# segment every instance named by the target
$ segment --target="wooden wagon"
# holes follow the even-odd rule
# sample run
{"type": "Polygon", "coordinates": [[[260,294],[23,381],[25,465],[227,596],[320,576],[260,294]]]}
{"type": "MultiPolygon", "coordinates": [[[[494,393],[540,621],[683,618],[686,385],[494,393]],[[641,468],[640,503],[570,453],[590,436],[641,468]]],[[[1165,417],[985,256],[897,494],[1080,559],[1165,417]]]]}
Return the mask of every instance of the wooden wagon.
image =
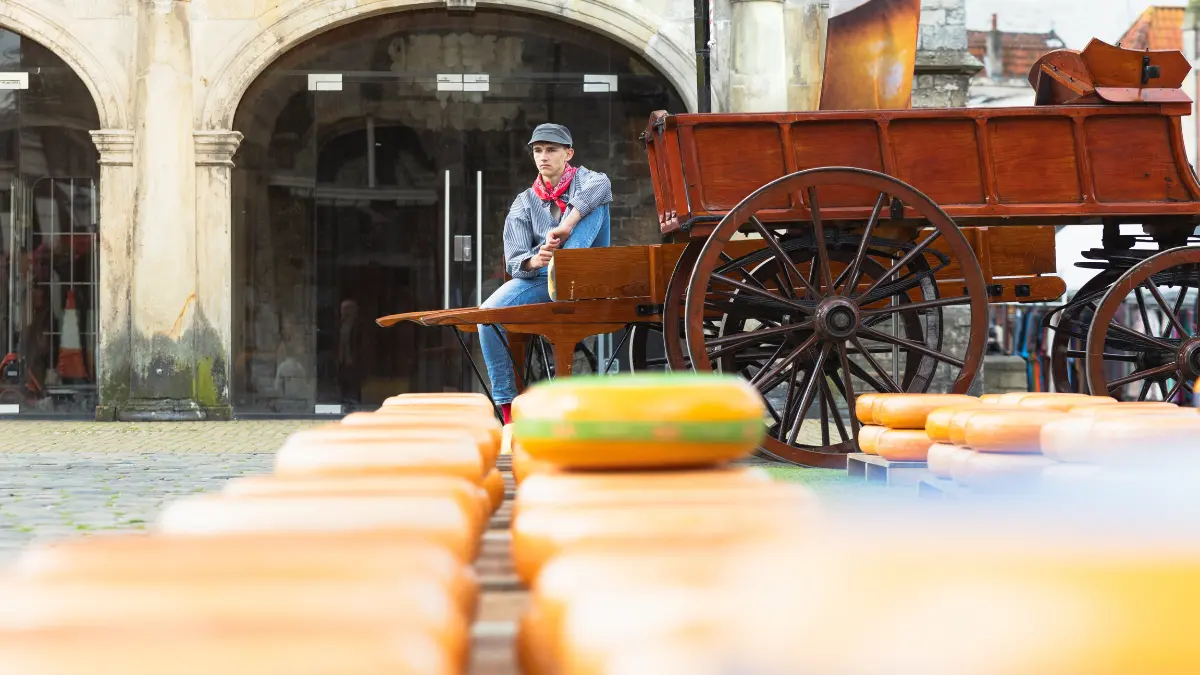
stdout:
{"type": "Polygon", "coordinates": [[[1105,393],[1134,389],[1145,399],[1155,384],[1167,398],[1200,375],[1200,338],[1178,318],[1191,285],[1200,288],[1200,247],[1187,246],[1200,218],[1200,184],[1186,159],[1181,122],[1192,106],[1179,88],[1190,67],[1179,52],[1133,52],[1093,41],[1085,51],[1059,50],[1044,57],[1029,75],[1038,101],[1032,107],[750,114],[652,114],[644,135],[664,244],[558,251],[550,269],[552,303],[500,310],[465,309],[384,317],[382,325],[405,319],[472,330],[475,324],[503,325],[511,334],[543,334],[555,346],[557,373],[568,373],[574,344],[584,336],[630,327],[634,368],[709,369],[742,374],[764,393],[771,416],[764,454],[809,466],[842,467],[857,433],[852,401],[864,391],[967,391],[978,374],[986,344],[988,302],[1039,302],[1061,298],[1066,286],[1055,272],[1054,227],[1086,223],[1103,226],[1103,247],[1087,254],[1100,273],[1055,315],[1054,378],[1056,389],[1105,393]],[[1116,312],[1132,293],[1143,310],[1152,301],[1171,319],[1166,333],[1151,332],[1149,321],[1118,322],[1116,312]],[[1122,224],[1141,225],[1143,236],[1121,236],[1122,224]],[[1086,378],[1071,377],[1075,360],[1082,362],[1086,378]],[[649,356],[656,341],[665,355],[659,363],[649,356]],[[1113,362],[1132,372],[1111,378],[1113,362]],[[945,340],[951,330],[967,339],[945,340]]]}

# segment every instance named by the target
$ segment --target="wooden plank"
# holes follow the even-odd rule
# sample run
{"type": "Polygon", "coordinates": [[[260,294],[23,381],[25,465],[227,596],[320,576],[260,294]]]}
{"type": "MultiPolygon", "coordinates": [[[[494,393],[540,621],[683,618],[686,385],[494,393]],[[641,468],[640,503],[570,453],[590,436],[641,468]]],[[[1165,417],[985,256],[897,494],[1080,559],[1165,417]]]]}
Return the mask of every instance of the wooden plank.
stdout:
{"type": "Polygon", "coordinates": [[[572,302],[560,302],[540,303],[511,307],[489,309],[471,308],[442,312],[426,321],[427,325],[458,326],[464,324],[494,324],[508,326],[558,324],[615,324],[619,328],[628,323],[661,321],[661,315],[638,315],[638,307],[649,304],[648,297],[586,300],[572,302]]]}

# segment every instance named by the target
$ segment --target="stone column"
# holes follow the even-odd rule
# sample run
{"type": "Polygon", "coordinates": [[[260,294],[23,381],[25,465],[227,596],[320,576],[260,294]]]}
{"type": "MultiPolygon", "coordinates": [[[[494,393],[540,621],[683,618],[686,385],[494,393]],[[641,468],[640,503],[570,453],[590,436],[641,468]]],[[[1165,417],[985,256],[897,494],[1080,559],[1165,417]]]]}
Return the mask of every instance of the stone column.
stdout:
{"type": "Polygon", "coordinates": [[[101,130],[90,132],[100,154],[100,192],[98,328],[99,332],[96,348],[97,377],[99,401],[95,417],[101,420],[114,420],[119,408],[129,397],[131,355],[130,346],[130,300],[132,269],[130,253],[134,205],[133,132],[128,130],[101,130]]]}
{"type": "MultiPolygon", "coordinates": [[[[1185,79],[1182,86],[1184,91],[1193,101],[1193,115],[1182,118],[1183,133],[1187,155],[1193,167],[1198,166],[1198,145],[1200,145],[1200,112],[1197,108],[1200,103],[1200,90],[1196,70],[1193,68],[1185,79]]],[[[1191,0],[1185,14],[1182,33],[1183,52],[1189,63],[1197,64],[1200,57],[1200,1],[1191,0]]]]}
{"type": "Polygon", "coordinates": [[[786,50],[788,61],[788,82],[787,109],[794,111],[819,110],[823,79],[828,23],[829,0],[785,0],[786,50]]]}
{"type": "Polygon", "coordinates": [[[198,403],[205,409],[209,418],[232,418],[231,387],[233,358],[232,333],[232,291],[231,180],[232,159],[244,136],[236,131],[195,131],[196,175],[196,210],[197,320],[193,340],[196,351],[196,394],[198,403]]]}
{"type": "Polygon", "coordinates": [[[129,396],[116,413],[119,420],[199,420],[208,417],[197,396],[197,332],[202,319],[197,312],[197,282],[192,52],[188,0],[137,0],[138,28],[135,64],[135,136],[133,157],[135,182],[135,207],[130,262],[133,273],[131,296],[131,367],[129,396]]]}
{"type": "Polygon", "coordinates": [[[730,81],[730,112],[775,112],[788,110],[788,59],[785,36],[784,5],[783,0],[732,0],[732,69],[730,81]]]}
{"type": "Polygon", "coordinates": [[[983,64],[969,52],[965,19],[965,0],[922,0],[922,7],[912,102],[913,107],[963,107],[967,106],[971,78],[983,68],[983,64]]]}

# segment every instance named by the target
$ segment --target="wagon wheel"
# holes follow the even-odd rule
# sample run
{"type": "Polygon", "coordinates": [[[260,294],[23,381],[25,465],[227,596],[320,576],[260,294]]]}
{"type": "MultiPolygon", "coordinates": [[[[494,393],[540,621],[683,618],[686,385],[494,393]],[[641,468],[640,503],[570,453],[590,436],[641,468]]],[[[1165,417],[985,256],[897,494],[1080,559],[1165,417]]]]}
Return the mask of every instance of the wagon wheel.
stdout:
{"type": "MultiPolygon", "coordinates": [[[[1051,346],[1051,376],[1055,392],[1088,393],[1086,375],[1071,379],[1073,363],[1077,360],[1082,363],[1085,359],[1084,344],[1087,338],[1088,329],[1098,303],[1120,274],[1121,270],[1105,269],[1085,283],[1068,303],[1058,310],[1059,318],[1054,330],[1051,346]]],[[[1043,318],[1043,329],[1048,325],[1053,313],[1043,318]]]]}
{"type": "Polygon", "coordinates": [[[684,370],[689,367],[682,341],[683,290],[703,244],[703,240],[691,240],[684,249],[674,268],[665,290],[662,324],[638,324],[633,327],[630,342],[630,358],[631,366],[635,372],[671,370],[684,370]],[[679,326],[678,337],[670,341],[665,340],[663,326],[679,326]],[[661,348],[662,356],[650,356],[652,346],[661,348]]]}
{"type": "MultiPolygon", "coordinates": [[[[555,371],[553,350],[549,342],[543,337],[539,335],[531,335],[526,348],[525,365],[525,377],[526,387],[540,381],[554,379],[555,371]]],[[[597,358],[594,352],[585,341],[576,344],[574,354],[573,375],[596,374],[599,370],[597,358]]]]}
{"type": "MultiPolygon", "coordinates": [[[[751,381],[762,391],[786,384],[785,407],[774,427],[789,433],[764,439],[762,451],[781,460],[809,466],[844,468],[844,453],[854,451],[855,440],[847,438],[834,444],[807,442],[797,434],[816,399],[830,402],[836,389],[852,412],[857,394],[850,375],[861,376],[863,369],[852,364],[851,354],[868,362],[882,377],[866,379],[868,388],[878,391],[923,391],[929,384],[917,376],[904,387],[885,374],[871,356],[878,343],[898,347],[909,356],[927,357],[956,373],[951,390],[959,394],[967,391],[978,370],[984,351],[987,302],[983,276],[971,248],[952,220],[924,194],[884,174],[861,169],[835,167],[802,171],[773,181],[748,196],[724,217],[705,243],[690,279],[684,308],[688,352],[697,370],[714,369],[709,353],[722,352],[718,365],[738,350],[751,346],[774,345],[774,350],[751,381]],[[836,281],[831,272],[831,257],[818,193],[821,188],[861,187],[878,195],[873,213],[864,228],[854,264],[836,281]],[[882,317],[935,309],[955,305],[970,306],[971,333],[961,360],[915,340],[889,335],[871,326],[882,317]],[[917,257],[929,253],[928,246],[940,237],[946,240],[952,256],[961,266],[966,295],[881,306],[906,279],[903,275],[888,284],[917,257]],[[733,234],[748,225],[762,237],[799,295],[768,291],[716,271],[723,263],[721,253],[733,234]],[[780,235],[755,217],[764,204],[776,204],[799,192],[811,209],[812,236],[815,241],[819,274],[817,283],[809,282],[784,252],[780,235]],[[935,229],[913,246],[898,247],[886,270],[859,293],[858,289],[867,267],[861,264],[885,204],[898,199],[912,214],[935,229]],[[774,327],[757,330],[758,338],[747,340],[745,336],[711,337],[703,332],[703,319],[713,297],[722,298],[721,311],[761,312],[748,303],[750,297],[775,305],[774,327]]],[[[858,422],[851,413],[849,426],[856,437],[858,422]]],[[[825,430],[830,420],[822,419],[825,430]]]]}
{"type": "Polygon", "coordinates": [[[1200,338],[1197,331],[1197,316],[1185,320],[1181,311],[1186,304],[1190,289],[1200,288],[1200,247],[1182,247],[1157,253],[1123,274],[1101,300],[1090,325],[1086,345],[1087,386],[1094,395],[1136,396],[1136,400],[1144,400],[1156,393],[1169,400],[1182,389],[1194,395],[1193,383],[1200,374],[1200,338]],[[1127,326],[1119,324],[1117,312],[1133,296],[1136,318],[1127,326]],[[1151,307],[1162,313],[1166,321],[1165,328],[1156,330],[1150,319],[1151,307]],[[1178,288],[1175,300],[1169,300],[1162,290],[1178,288]],[[1114,378],[1108,371],[1115,368],[1127,372],[1114,378]]]}

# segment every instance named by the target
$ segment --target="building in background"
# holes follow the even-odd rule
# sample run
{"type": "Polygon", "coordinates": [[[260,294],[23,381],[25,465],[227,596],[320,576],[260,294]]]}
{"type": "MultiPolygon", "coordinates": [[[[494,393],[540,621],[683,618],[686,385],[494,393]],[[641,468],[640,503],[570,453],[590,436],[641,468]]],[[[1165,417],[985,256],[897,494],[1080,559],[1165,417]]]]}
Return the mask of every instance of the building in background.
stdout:
{"type": "Polygon", "coordinates": [[[999,31],[998,26],[998,16],[993,14],[991,31],[968,31],[969,52],[983,63],[984,67],[973,79],[970,85],[969,105],[973,107],[1000,107],[1034,105],[1034,92],[1028,80],[1030,70],[1038,60],[1047,53],[1065,46],[1062,40],[1053,30],[1044,33],[999,31]]]}
{"type": "MultiPolygon", "coordinates": [[[[1191,63],[1196,64],[1197,50],[1197,19],[1195,11],[1184,7],[1151,6],[1144,11],[1121,37],[1121,45],[1127,48],[1145,50],[1181,50],[1191,63]]],[[[1196,166],[1197,138],[1200,129],[1200,116],[1195,115],[1195,107],[1193,117],[1184,119],[1184,138],[1190,162],[1196,166]]],[[[1197,88],[1196,74],[1194,69],[1185,81],[1183,87],[1193,101],[1200,101],[1200,92],[1197,88]]]]}
{"type": "MultiPolygon", "coordinates": [[[[473,378],[451,334],[396,326],[383,336],[371,330],[370,317],[400,311],[476,304],[502,279],[500,231],[512,196],[534,178],[523,148],[531,127],[548,119],[570,125],[578,142],[578,161],[614,178],[614,244],[656,243],[659,233],[640,134],[652,110],[692,111],[697,105],[693,2],[550,1],[280,0],[6,0],[0,3],[0,238],[0,414],[97,416],[103,419],[217,419],[240,415],[304,415],[337,411],[356,400],[369,407],[389,393],[463,388],[473,378]],[[338,369],[349,340],[363,354],[362,377],[347,391],[338,369]]],[[[852,10],[866,0],[713,0],[712,100],[715,111],[805,110],[815,108],[829,16],[852,10]]],[[[978,61],[968,53],[963,0],[922,0],[913,105],[963,105],[978,61]]]]}

